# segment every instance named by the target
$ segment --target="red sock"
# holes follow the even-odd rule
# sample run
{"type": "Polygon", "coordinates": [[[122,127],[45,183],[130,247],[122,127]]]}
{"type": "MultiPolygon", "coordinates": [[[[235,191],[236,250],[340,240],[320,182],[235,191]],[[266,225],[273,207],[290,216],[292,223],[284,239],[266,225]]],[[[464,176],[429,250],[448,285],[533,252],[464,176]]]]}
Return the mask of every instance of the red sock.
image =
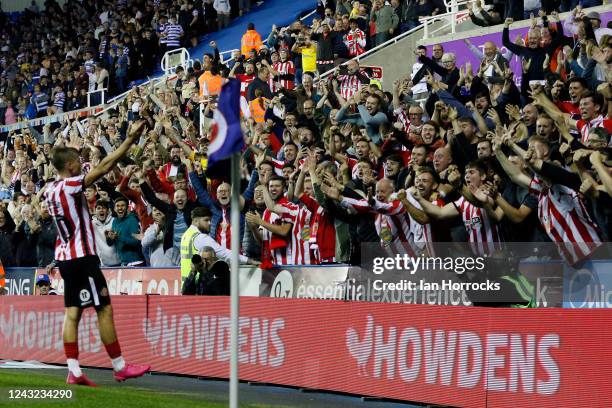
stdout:
{"type": "Polygon", "coordinates": [[[118,340],[114,342],[109,344],[105,344],[105,347],[107,352],[111,359],[117,358],[121,356],[121,349],[118,340]]]}
{"type": "Polygon", "coordinates": [[[65,354],[68,359],[73,359],[77,360],[79,355],[78,344],[77,342],[73,342],[67,343],[69,342],[64,342],[64,346],[65,354]]]}

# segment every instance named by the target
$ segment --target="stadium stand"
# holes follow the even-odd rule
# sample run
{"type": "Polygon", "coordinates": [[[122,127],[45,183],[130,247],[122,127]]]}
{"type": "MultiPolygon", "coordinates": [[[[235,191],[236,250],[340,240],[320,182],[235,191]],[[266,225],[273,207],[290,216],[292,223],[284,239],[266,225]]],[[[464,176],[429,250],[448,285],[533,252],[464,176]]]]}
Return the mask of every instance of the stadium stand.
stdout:
{"type": "MultiPolygon", "coordinates": [[[[12,295],[36,272],[31,294],[63,293],[64,282],[56,267],[59,254],[87,252],[92,242],[104,270],[126,352],[150,361],[155,371],[227,378],[229,318],[226,297],[173,295],[227,295],[231,237],[241,237],[241,280],[240,351],[241,379],[450,406],[610,406],[608,313],[604,311],[544,310],[548,307],[610,307],[609,273],[612,206],[612,118],[612,11],[600,1],[544,1],[330,0],[301,4],[268,0],[262,5],[216,0],[177,3],[86,0],[27,10],[10,25],[1,13],[0,114],[0,294],[4,294],[4,266],[12,295]],[[395,300],[389,291],[359,293],[376,273],[364,247],[390,254],[400,251],[418,259],[457,255],[484,259],[516,294],[512,301],[483,299],[470,290],[460,299],[395,300]],[[240,83],[240,121],[245,143],[240,162],[240,223],[231,223],[231,174],[210,171],[208,155],[219,136],[224,85],[240,83]],[[59,188],[53,153],[65,147],[78,150],[83,174],[89,174],[117,150],[128,152],[118,165],[80,195],[82,175],[64,184],[78,192],[69,200],[48,200],[70,193],[59,188]],[[550,270],[556,282],[577,275],[583,302],[572,303],[573,290],[562,287],[553,303],[525,277],[529,270],[550,270]],[[543,307],[539,310],[445,307],[449,305],[543,307]],[[598,281],[593,296],[583,280],[584,275],[598,281]],[[72,240],[75,225],[83,226],[81,242],[72,240]],[[345,302],[263,297],[339,299],[345,302]],[[145,74],[160,76],[129,86],[145,74]],[[115,98],[103,104],[102,90],[115,98]],[[223,30],[200,37],[218,24],[223,30]],[[91,221],[79,219],[89,210],[91,221]]],[[[64,363],[60,340],[62,305],[51,297],[0,297],[0,346],[10,358],[64,363]]],[[[109,367],[97,337],[80,337],[83,365],[109,367]]],[[[82,318],[86,333],[97,324],[90,310],[82,318]]],[[[387,276],[403,278],[407,270],[392,266],[387,276]]],[[[471,279],[455,269],[452,275],[463,283],[471,279]]]]}
{"type": "MultiPolygon", "coordinates": [[[[586,242],[588,248],[560,255],[574,265],[592,253],[610,234],[608,151],[610,140],[610,32],[599,12],[576,8],[561,22],[557,11],[532,18],[527,36],[510,40],[508,30],[517,11],[495,4],[491,10],[504,18],[503,42],[485,44],[484,51],[471,47],[482,63],[459,65],[455,54],[443,44],[412,50],[419,56],[413,72],[384,91],[381,83],[354,59],[370,47],[387,43],[394,35],[412,30],[418,18],[440,12],[447,4],[432,2],[377,1],[320,5],[311,26],[299,21],[283,28],[274,27],[265,42],[252,41],[254,29],[244,33],[241,50],[223,62],[217,49],[152,86],[135,87],[102,116],[26,128],[2,134],[2,261],[5,266],[51,266],[55,232],[43,199],[46,186],[56,178],[49,157],[54,146],[70,146],[80,150],[85,173],[120,144],[134,119],[147,119],[149,131],[127,159],[85,194],[99,235],[99,246],[109,252],[104,264],[180,265],[180,235],[191,223],[187,208],[202,205],[213,210],[211,237],[228,249],[231,234],[240,233],[246,255],[275,264],[359,263],[361,242],[403,243],[420,253],[432,242],[455,241],[474,243],[482,254],[494,250],[504,241],[586,242]],[[244,207],[243,225],[230,226],[228,179],[206,177],[206,154],[218,92],[226,78],[237,78],[242,84],[242,108],[248,146],[243,155],[244,207]],[[127,216],[134,221],[130,254],[124,257],[124,244],[104,234],[117,230],[127,216]],[[122,195],[129,199],[128,211],[118,215],[113,205],[122,195]],[[509,61],[521,57],[520,73],[509,61]]],[[[109,87],[113,95],[143,72],[152,72],[163,50],[182,45],[174,40],[189,5],[146,4],[143,10],[123,2],[96,8],[94,3],[58,5],[50,1],[45,10],[26,10],[16,24],[3,25],[2,112],[10,124],[31,111],[37,116],[82,106],[87,89],[109,87]],[[25,22],[41,23],[58,21],[57,30],[24,32],[25,22]],[[130,49],[130,39],[138,43],[159,34],[159,42],[148,40],[152,51],[130,49]],[[129,56],[127,66],[119,62],[123,55],[129,56]],[[93,34],[84,29],[89,25],[97,27],[93,34]],[[41,51],[31,47],[40,40],[41,51]]],[[[482,15],[479,2],[466,2],[460,12],[482,15]]],[[[201,25],[184,39],[210,29],[205,12],[201,25]]]]}

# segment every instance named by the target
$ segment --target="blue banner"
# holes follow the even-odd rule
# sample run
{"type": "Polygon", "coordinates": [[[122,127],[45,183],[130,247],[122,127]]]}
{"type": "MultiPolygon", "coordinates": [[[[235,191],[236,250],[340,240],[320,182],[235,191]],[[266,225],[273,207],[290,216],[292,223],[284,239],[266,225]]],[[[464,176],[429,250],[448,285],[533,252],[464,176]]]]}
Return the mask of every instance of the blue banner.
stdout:
{"type": "Polygon", "coordinates": [[[8,295],[33,295],[34,291],[36,268],[5,268],[6,278],[6,288],[8,292],[8,295]]]}

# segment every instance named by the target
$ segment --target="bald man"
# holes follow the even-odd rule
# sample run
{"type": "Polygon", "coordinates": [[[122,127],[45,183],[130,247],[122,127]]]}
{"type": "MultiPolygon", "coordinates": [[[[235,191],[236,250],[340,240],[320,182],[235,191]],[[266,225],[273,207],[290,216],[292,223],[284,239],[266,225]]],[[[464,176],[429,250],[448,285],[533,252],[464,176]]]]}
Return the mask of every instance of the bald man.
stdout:
{"type": "Polygon", "coordinates": [[[467,38],[463,40],[472,53],[483,62],[486,66],[484,73],[487,77],[498,76],[495,72],[494,63],[497,63],[502,70],[505,70],[509,65],[508,61],[510,61],[513,55],[511,51],[507,50],[503,55],[499,50],[496,44],[491,41],[486,41],[481,47],[477,47],[467,38]]]}
{"type": "MultiPolygon", "coordinates": [[[[376,184],[375,196],[370,190],[367,199],[361,199],[361,200],[340,196],[339,199],[341,206],[351,209],[358,213],[375,213],[375,227],[378,235],[383,246],[407,243],[415,255],[423,251],[425,243],[422,226],[414,220],[406,210],[403,204],[395,195],[393,181],[387,178],[379,180],[376,184]]],[[[411,197],[415,206],[420,207],[418,203],[411,197]]]]}
{"type": "MultiPolygon", "coordinates": [[[[197,173],[193,170],[193,166],[190,161],[188,164],[189,178],[194,189],[199,203],[212,211],[212,217],[210,235],[214,240],[224,248],[231,249],[231,238],[232,228],[230,218],[231,186],[227,183],[223,182],[217,187],[216,194],[216,200],[211,196],[197,173]]],[[[245,202],[253,200],[255,186],[256,186],[259,179],[258,174],[255,170],[251,177],[249,184],[244,192],[239,198],[239,202],[241,214],[241,220],[238,232],[240,236],[241,243],[244,235],[244,215],[242,212],[245,206],[245,202]]]]}

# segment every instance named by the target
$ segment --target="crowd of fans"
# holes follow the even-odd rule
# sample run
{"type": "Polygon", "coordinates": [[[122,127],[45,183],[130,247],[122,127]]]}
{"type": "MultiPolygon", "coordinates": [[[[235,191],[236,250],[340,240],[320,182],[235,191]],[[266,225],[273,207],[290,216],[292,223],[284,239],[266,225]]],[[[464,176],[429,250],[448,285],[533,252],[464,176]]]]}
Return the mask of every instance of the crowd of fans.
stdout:
{"type": "Polygon", "coordinates": [[[131,81],[142,79],[158,69],[160,60],[166,51],[181,47],[194,47],[201,35],[227,26],[231,18],[250,10],[251,0],[148,1],[140,0],[77,1],[69,0],[60,5],[54,0],[46,0],[42,9],[34,0],[30,7],[14,17],[0,10],[0,124],[12,124],[24,118],[29,119],[88,107],[87,93],[92,92],[90,104],[95,105],[126,90],[131,81]]]}
{"type": "MultiPolygon", "coordinates": [[[[155,71],[161,58],[166,51],[181,47],[194,47],[202,34],[227,27],[232,18],[250,11],[252,0],[144,1],[117,0],[100,2],[89,0],[81,2],[70,0],[61,6],[54,0],[46,0],[42,10],[35,2],[15,19],[0,11],[0,123],[9,125],[22,120],[75,110],[99,103],[125,91],[131,82],[145,77],[155,71]]],[[[274,29],[269,38],[269,44],[295,51],[289,57],[295,65],[299,85],[302,72],[331,67],[420,24],[419,17],[441,13],[446,10],[441,0],[392,0],[388,3],[382,0],[338,1],[328,0],[318,2],[319,18],[315,19],[314,33],[308,37],[298,35],[301,28],[299,24],[280,30],[274,29]]],[[[257,44],[253,38],[248,38],[248,44],[257,44]]]]}
{"type": "MultiPolygon", "coordinates": [[[[415,50],[419,61],[411,74],[392,84],[388,93],[352,60],[323,80],[315,73],[331,69],[335,63],[334,45],[326,42],[340,30],[360,31],[361,2],[354,2],[348,19],[327,12],[310,27],[298,23],[271,33],[268,49],[254,42],[227,64],[220,63],[218,52],[207,54],[190,69],[177,69],[178,78],[154,89],[134,87],[123,103],[103,117],[64,123],[4,135],[0,179],[3,206],[0,212],[0,258],[5,266],[52,266],[56,231],[44,202],[45,187],[57,174],[50,162],[54,145],[79,149],[85,173],[122,142],[135,120],[144,120],[148,130],[118,167],[84,193],[93,218],[97,249],[103,266],[130,265],[173,266],[180,265],[182,236],[192,223],[192,211],[202,206],[211,212],[209,234],[221,247],[230,248],[231,234],[240,234],[243,256],[266,264],[318,264],[336,262],[359,263],[362,243],[401,244],[415,253],[434,253],[433,242],[469,242],[477,254],[489,254],[510,241],[559,243],[559,256],[576,266],[610,239],[612,182],[610,156],[612,80],[612,37],[601,25],[600,17],[577,8],[563,25],[556,12],[533,19],[528,36],[511,41],[508,33],[513,19],[506,19],[500,44],[484,43],[480,66],[459,65],[456,56],[437,43],[430,56],[424,47],[415,50]],[[230,177],[211,178],[207,173],[207,151],[219,89],[227,77],[242,82],[242,117],[247,147],[242,156],[241,225],[230,224],[230,177]],[[522,60],[522,72],[512,72],[501,46],[522,60]],[[523,76],[518,88],[514,78],[523,76]]],[[[366,37],[375,44],[392,33],[377,30],[366,37]]],[[[375,16],[385,5],[375,0],[370,16],[375,16]]]]}

